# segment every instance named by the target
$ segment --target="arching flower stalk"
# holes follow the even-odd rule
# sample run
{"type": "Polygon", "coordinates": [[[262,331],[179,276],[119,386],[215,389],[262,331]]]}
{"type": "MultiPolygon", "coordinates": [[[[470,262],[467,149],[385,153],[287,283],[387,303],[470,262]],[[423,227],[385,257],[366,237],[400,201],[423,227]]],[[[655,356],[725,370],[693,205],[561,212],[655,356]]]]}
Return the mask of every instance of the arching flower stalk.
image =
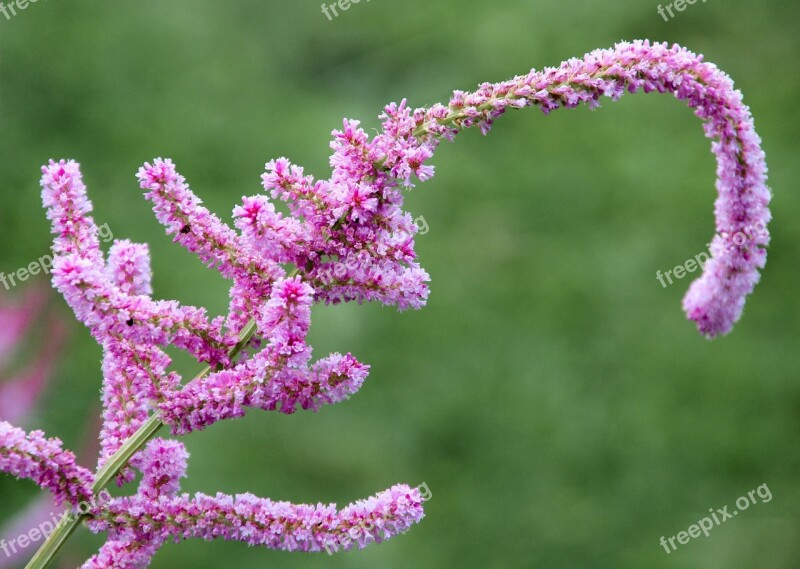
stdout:
{"type": "MultiPolygon", "coordinates": [[[[53,282],[104,349],[104,415],[102,467],[94,477],[75,466],[67,455],[35,433],[28,438],[7,426],[0,450],[9,457],[6,470],[32,478],[67,500],[96,492],[115,476],[120,484],[132,480],[131,467],[144,472],[138,493],[94,509],[83,517],[92,531],[109,533],[109,542],[85,567],[145,567],[164,540],[185,538],[228,539],[285,550],[328,551],[364,546],[402,533],[423,517],[421,492],[403,484],[347,507],[293,505],[248,495],[180,495],[179,480],[185,474],[186,452],[180,443],[158,439],[138,451],[166,423],[176,436],[203,429],[221,420],[242,416],[248,407],[290,413],[342,401],[359,390],[370,368],[350,355],[333,354],[313,362],[307,339],[312,304],[375,301],[402,309],[423,307],[428,295],[428,274],[417,264],[414,243],[417,227],[402,207],[402,190],[433,176],[429,162],[441,140],[452,140],[461,129],[478,126],[484,134],[505,110],[536,106],[546,113],[584,103],[596,108],[602,96],[616,100],[627,92],[667,92],[686,102],[703,121],[718,162],[716,229],[711,259],[684,299],[684,309],[704,336],[727,333],[741,314],[745,297],[753,290],[766,257],[769,191],[765,184],[766,168],[750,113],[727,75],[684,48],[639,41],[623,44],[496,84],[483,84],[475,93],[455,92],[449,104],[411,110],[405,101],[385,107],[381,132],[370,139],[357,121],[347,120],[333,135],[330,179],[319,181],[285,158],[268,161],[262,181],[266,193],[244,198],[234,210],[235,230],[205,208],[170,160],[157,159],[142,166],[137,179],[168,234],[231,282],[230,311],[225,318],[209,318],[203,309],[152,299],[146,248],[120,240],[105,261],[77,163],[70,161],[51,162],[43,168],[42,195],[56,235],[53,282]],[[184,386],[163,350],[169,344],[185,350],[209,366],[184,386]],[[732,236],[760,225],[765,229],[743,242],[732,236]],[[286,202],[290,215],[279,214],[272,199],[286,202]]],[[[75,525],[67,522],[58,528],[28,567],[43,568],[75,525]]]]}

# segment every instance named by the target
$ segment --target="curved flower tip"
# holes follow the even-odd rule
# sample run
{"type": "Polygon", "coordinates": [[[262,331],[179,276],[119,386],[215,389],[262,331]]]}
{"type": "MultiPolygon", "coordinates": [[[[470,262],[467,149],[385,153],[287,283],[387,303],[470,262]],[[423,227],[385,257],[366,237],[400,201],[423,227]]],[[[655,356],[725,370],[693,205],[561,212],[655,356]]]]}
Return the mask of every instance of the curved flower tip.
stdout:
{"type": "MultiPolygon", "coordinates": [[[[298,409],[317,411],[323,405],[332,405],[346,400],[360,389],[369,373],[370,366],[360,362],[350,354],[343,355],[334,353],[314,364],[310,370],[293,368],[286,369],[256,388],[249,405],[267,410],[277,410],[285,414],[292,414],[298,409]]],[[[256,366],[262,365],[258,356],[253,360],[256,366]]],[[[263,372],[258,372],[257,376],[263,376],[263,372]]]]}
{"type": "Polygon", "coordinates": [[[71,452],[63,450],[61,441],[55,438],[47,439],[42,431],[25,432],[4,421],[0,421],[0,472],[4,472],[16,477],[30,480],[52,493],[58,506],[65,501],[77,507],[82,503],[92,502],[92,491],[93,475],[86,469],[77,465],[75,456],[71,452]]]}
{"type": "Polygon", "coordinates": [[[116,539],[123,539],[128,543],[139,543],[157,538],[178,540],[191,538],[214,539],[218,538],[287,551],[326,552],[363,548],[372,543],[378,543],[405,532],[424,517],[423,504],[424,498],[418,489],[403,485],[396,485],[388,490],[337,511],[335,505],[294,505],[287,502],[275,502],[248,494],[233,496],[221,494],[210,496],[199,494],[192,498],[187,495],[155,501],[138,496],[116,499],[88,525],[93,532],[110,531],[116,539]]]}
{"type": "Polygon", "coordinates": [[[375,496],[348,506],[339,513],[340,523],[336,529],[341,533],[328,536],[323,540],[323,549],[329,552],[339,549],[346,550],[356,547],[363,548],[373,542],[378,543],[407,531],[415,524],[420,522],[424,516],[423,503],[426,499],[417,488],[412,488],[404,484],[399,484],[375,496]]]}
{"type": "Polygon", "coordinates": [[[768,242],[769,238],[764,221],[760,223],[761,232],[750,230],[746,237],[742,231],[733,236],[716,236],[711,244],[712,257],[705,265],[703,275],[693,282],[683,300],[683,307],[689,319],[695,322],[700,333],[709,338],[728,333],[743,314],[746,298],[760,280],[759,269],[764,267],[766,260],[766,250],[762,247],[768,242]]]}
{"type": "Polygon", "coordinates": [[[727,334],[742,314],[745,303],[745,298],[759,280],[759,273],[755,272],[734,274],[726,274],[727,268],[717,260],[712,260],[706,270],[711,271],[693,282],[683,300],[683,307],[689,319],[695,322],[700,333],[709,338],[727,334]]]}
{"type": "Polygon", "coordinates": [[[313,364],[312,370],[319,388],[316,393],[307,397],[309,404],[303,403],[304,408],[315,408],[319,403],[334,404],[345,400],[356,393],[362,386],[369,373],[370,366],[360,362],[349,353],[344,355],[335,353],[313,364]]]}

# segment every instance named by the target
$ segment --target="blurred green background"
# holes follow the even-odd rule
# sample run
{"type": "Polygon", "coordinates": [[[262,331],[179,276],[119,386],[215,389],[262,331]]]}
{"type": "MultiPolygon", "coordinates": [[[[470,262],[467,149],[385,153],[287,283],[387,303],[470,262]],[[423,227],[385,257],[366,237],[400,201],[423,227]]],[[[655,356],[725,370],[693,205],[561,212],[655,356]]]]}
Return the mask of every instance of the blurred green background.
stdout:
{"type": "MultiPolygon", "coordinates": [[[[361,2],[329,22],[316,1],[120,1],[56,0],[32,4],[11,20],[0,17],[0,271],[9,273],[48,252],[49,234],[38,191],[39,166],[49,158],[72,157],[81,162],[99,223],[108,222],[115,236],[148,242],[152,246],[156,295],[224,311],[228,284],[164,236],[133,178],[139,164],[156,156],[171,156],[207,205],[226,219],[242,195],[257,193],[264,161],[284,154],[318,176],[328,176],[329,134],[346,117],[359,118],[372,130],[384,103],[406,97],[415,107],[446,100],[452,90],[508,78],[624,39],[645,38],[682,43],[730,73],[750,105],[766,150],[774,195],[773,242],[764,276],[732,335],[710,342],[700,338],[679,308],[690,278],[663,289],[654,276],[702,252],[713,231],[714,161],[698,120],[679,101],[667,96],[627,96],[596,111],[514,112],[501,119],[487,139],[472,131],[441,147],[434,161],[438,175],[408,195],[407,208],[431,227],[417,242],[422,265],[432,274],[432,294],[425,310],[400,314],[377,305],[316,308],[312,334],[317,355],[348,350],[373,367],[364,389],[348,403],[292,416],[258,412],[186,438],[192,456],[187,491],[252,492],[277,499],[347,503],[401,482],[427,483],[433,493],[423,524],[384,545],[334,556],[279,553],[232,543],[187,542],[162,548],[152,567],[415,568],[632,568],[800,568],[800,373],[798,282],[800,278],[798,61],[800,5],[787,0],[699,2],[665,23],[653,2],[412,0],[361,2]],[[668,556],[658,543],[765,482],[775,496],[668,556]]],[[[76,323],[60,371],[28,428],[41,427],[77,449],[91,436],[98,407],[100,349],[76,323]]],[[[37,492],[31,485],[0,476],[0,525],[37,492]]],[[[75,568],[103,542],[82,529],[60,558],[60,567],[75,568]]],[[[181,360],[178,367],[187,375],[197,367],[181,360]]],[[[68,321],[72,320],[61,299],[53,299],[68,321]]]]}

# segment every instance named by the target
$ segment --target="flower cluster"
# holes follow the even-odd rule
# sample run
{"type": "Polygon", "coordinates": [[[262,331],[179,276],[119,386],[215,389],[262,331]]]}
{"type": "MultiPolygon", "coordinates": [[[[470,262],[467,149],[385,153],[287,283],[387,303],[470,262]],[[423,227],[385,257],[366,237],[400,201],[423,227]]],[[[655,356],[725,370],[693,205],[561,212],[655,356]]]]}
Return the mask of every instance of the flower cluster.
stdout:
{"type": "MultiPolygon", "coordinates": [[[[330,179],[316,179],[284,157],[269,161],[262,179],[264,192],[244,199],[233,209],[234,228],[206,209],[170,160],[158,159],[141,167],[137,180],[169,236],[231,282],[227,316],[210,318],[204,309],[152,298],[148,249],[143,245],[117,240],[105,259],[78,165],[72,161],[51,162],[43,168],[42,197],[55,233],[53,283],[103,348],[103,422],[98,477],[111,467],[119,485],[133,481],[135,468],[143,473],[135,495],[117,499],[88,514],[90,529],[109,533],[109,541],[84,567],[145,567],[165,540],[223,538],[282,550],[329,551],[365,546],[403,532],[423,517],[421,494],[402,484],[339,511],[333,506],[294,505],[246,495],[180,495],[180,480],[186,473],[187,452],[180,442],[155,438],[142,451],[130,442],[154,436],[152,425],[169,424],[174,435],[183,435],[241,415],[249,408],[291,413],[340,402],[358,391],[370,368],[351,355],[335,353],[314,361],[307,341],[313,304],[376,301],[402,310],[426,304],[429,275],[417,263],[413,241],[418,228],[403,207],[403,191],[435,173],[429,162],[441,140],[452,140],[460,130],[477,125],[484,134],[505,110],[535,106],[546,112],[586,104],[595,108],[603,95],[615,100],[627,92],[667,92],[686,102],[704,122],[718,161],[717,231],[710,261],[683,301],[688,316],[707,337],[730,331],[765,262],[766,232],[746,242],[733,242],[731,236],[769,220],[764,158],[749,112],[728,76],[680,46],[629,42],[496,84],[483,84],[475,93],[455,92],[449,104],[411,110],[405,101],[385,107],[381,131],[371,139],[357,121],[347,120],[333,134],[330,179]],[[167,346],[178,347],[209,366],[187,383],[170,368],[167,346]],[[283,201],[289,213],[281,214],[274,201],[283,201]]],[[[91,492],[92,475],[80,468],[58,443],[3,425],[0,431],[0,469],[34,480],[60,498],[72,501],[91,492]]]]}

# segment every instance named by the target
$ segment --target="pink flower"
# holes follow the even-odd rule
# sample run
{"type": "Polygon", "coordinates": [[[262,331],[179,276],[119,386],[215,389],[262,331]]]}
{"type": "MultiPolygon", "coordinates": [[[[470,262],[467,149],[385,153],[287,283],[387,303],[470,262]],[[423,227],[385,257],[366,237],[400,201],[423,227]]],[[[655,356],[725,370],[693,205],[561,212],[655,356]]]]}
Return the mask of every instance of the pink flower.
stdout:
{"type": "Polygon", "coordinates": [[[89,214],[92,209],[78,165],[74,161],[52,162],[42,168],[42,198],[56,238],[54,243],[53,284],[63,295],[79,319],[91,329],[101,343],[106,337],[117,336],[131,341],[160,345],[174,344],[190,352],[202,361],[217,362],[223,360],[225,351],[235,343],[235,339],[222,333],[220,321],[208,321],[204,310],[180,305],[174,301],[154,301],[144,295],[127,293],[109,278],[102,253],[99,248],[98,229],[89,214]]]}
{"type": "Polygon", "coordinates": [[[56,501],[56,506],[66,501],[76,507],[82,502],[89,502],[93,494],[91,488],[93,477],[89,471],[77,465],[75,457],[71,452],[63,450],[61,441],[55,438],[47,439],[42,431],[25,432],[4,421],[0,421],[0,472],[5,472],[19,478],[31,480],[42,488],[50,491],[56,501]]]}
{"type": "MultiPolygon", "coordinates": [[[[136,495],[138,499],[156,501],[164,497],[170,498],[176,496],[180,488],[180,480],[186,476],[188,456],[183,443],[161,439],[154,439],[133,461],[142,474],[142,480],[136,495]]],[[[81,569],[118,569],[122,568],[141,569],[148,567],[153,557],[164,542],[166,537],[155,535],[149,530],[146,535],[138,535],[135,540],[131,536],[110,538],[99,552],[83,565],[81,569]]]]}
{"type": "MultiPolygon", "coordinates": [[[[613,49],[596,50],[579,59],[572,59],[544,72],[534,71],[497,84],[484,84],[474,93],[455,92],[447,108],[436,106],[427,111],[415,112],[415,132],[431,145],[441,138],[452,139],[459,129],[477,125],[486,133],[494,120],[509,108],[537,106],[547,113],[560,107],[571,108],[582,102],[596,108],[601,96],[617,99],[627,92],[650,92],[669,93],[686,102],[703,121],[706,135],[713,140],[712,149],[717,159],[716,235],[712,244],[713,257],[705,266],[703,274],[691,286],[683,301],[684,310],[702,334],[711,337],[729,332],[741,315],[745,301],[759,279],[759,269],[764,267],[769,236],[765,226],[771,218],[768,208],[771,195],[766,185],[766,165],[750,112],[729,76],[685,48],[643,41],[617,44],[613,49]],[[763,227],[763,231],[741,243],[735,243],[733,237],[753,227],[763,227]]],[[[398,134],[409,128],[401,106],[387,108],[387,119],[398,134]]]]}
{"type": "MultiPolygon", "coordinates": [[[[423,307],[427,299],[429,275],[418,265],[413,241],[418,229],[404,207],[402,190],[435,174],[429,162],[441,140],[453,140],[462,129],[477,126],[485,134],[506,110],[535,106],[546,113],[585,104],[596,108],[601,97],[616,99],[634,91],[669,93],[686,102],[704,122],[718,165],[716,228],[711,259],[684,299],[686,313],[707,337],[728,332],[738,318],[766,260],[769,193],[763,152],[750,114],[728,76],[682,47],[638,41],[619,45],[496,84],[484,83],[474,92],[455,91],[448,105],[411,109],[405,101],[384,107],[381,132],[371,139],[355,120],[333,132],[330,180],[318,180],[284,157],[268,162],[262,180],[265,194],[245,198],[234,210],[235,230],[205,208],[170,160],[157,159],[140,168],[139,183],[168,234],[231,282],[228,315],[209,318],[204,309],[153,299],[147,247],[117,240],[105,260],[78,165],[72,161],[51,162],[43,167],[42,198],[55,235],[53,284],[104,349],[103,418],[100,465],[127,463],[117,473],[120,485],[133,480],[133,467],[141,471],[143,478],[135,494],[92,509],[87,515],[92,531],[109,533],[109,540],[84,568],[145,568],[166,539],[219,538],[288,551],[335,551],[365,546],[402,533],[423,518],[421,492],[402,484],[338,511],[334,505],[295,505],[247,495],[178,494],[189,456],[181,442],[155,439],[142,450],[127,441],[141,442],[166,423],[176,436],[203,429],[219,421],[242,416],[248,408],[293,413],[343,401],[360,389],[370,369],[351,355],[334,353],[313,363],[308,339],[313,303],[376,301],[402,309],[423,307]],[[208,366],[184,387],[164,349],[177,346],[208,366]],[[285,201],[290,215],[280,214],[271,200],[285,201]]],[[[58,440],[0,423],[0,470],[32,480],[72,505],[92,497],[93,475],[79,466],[58,440]]]]}
{"type": "Polygon", "coordinates": [[[162,497],[158,501],[138,496],[113,500],[104,513],[89,524],[93,531],[107,531],[129,543],[146,543],[152,540],[203,538],[207,540],[219,538],[286,551],[331,552],[365,547],[372,543],[378,543],[405,532],[424,517],[420,491],[404,485],[397,485],[386,491],[337,511],[335,505],[295,505],[285,502],[275,502],[248,494],[234,496],[197,494],[192,499],[186,494],[172,498],[162,497]]]}

